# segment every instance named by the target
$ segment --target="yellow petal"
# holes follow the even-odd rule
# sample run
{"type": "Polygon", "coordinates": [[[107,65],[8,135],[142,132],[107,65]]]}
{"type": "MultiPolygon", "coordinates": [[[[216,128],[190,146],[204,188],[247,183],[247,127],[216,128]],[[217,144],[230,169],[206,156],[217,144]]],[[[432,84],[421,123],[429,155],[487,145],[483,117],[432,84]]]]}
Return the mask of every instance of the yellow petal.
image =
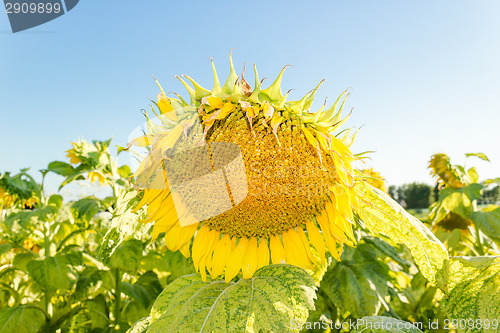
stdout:
{"type": "Polygon", "coordinates": [[[226,283],[228,283],[237,275],[241,268],[243,263],[243,259],[247,250],[249,242],[247,237],[241,238],[236,247],[232,252],[229,257],[227,265],[226,264],[225,279],[226,283]]]}
{"type": "Polygon", "coordinates": [[[307,221],[306,226],[309,238],[312,244],[318,253],[320,257],[322,263],[324,264],[326,263],[325,252],[326,250],[324,241],[323,237],[315,225],[312,221],[307,221]]]}
{"type": "Polygon", "coordinates": [[[270,237],[270,243],[271,259],[274,265],[275,264],[282,264],[286,263],[286,255],[282,244],[280,238],[274,235],[270,237]]]}
{"type": "Polygon", "coordinates": [[[283,243],[286,254],[287,263],[300,267],[305,268],[313,269],[314,267],[308,258],[303,245],[302,241],[299,237],[296,231],[293,228],[283,233],[283,243]]]}
{"type": "Polygon", "coordinates": [[[332,255],[335,259],[340,260],[340,256],[339,255],[336,247],[336,243],[332,236],[332,234],[330,228],[330,222],[327,217],[326,212],[323,212],[323,213],[316,217],[319,225],[320,225],[325,242],[328,249],[332,255]]]}
{"type": "Polygon", "coordinates": [[[222,274],[223,270],[227,263],[227,261],[231,252],[231,248],[232,242],[230,237],[227,233],[218,243],[214,251],[212,262],[212,275],[213,273],[212,279],[222,274]]]}
{"type": "Polygon", "coordinates": [[[242,268],[243,278],[248,279],[252,277],[258,265],[258,248],[257,239],[254,237],[252,237],[249,242],[247,250],[243,260],[242,268]]]}
{"type": "Polygon", "coordinates": [[[188,258],[190,257],[190,253],[189,242],[187,243],[183,246],[181,247],[179,251],[182,253],[184,257],[188,258]]]}
{"type": "Polygon", "coordinates": [[[203,281],[206,282],[206,262],[207,256],[205,256],[200,260],[199,265],[199,272],[203,281]]]}
{"type": "Polygon", "coordinates": [[[258,251],[259,260],[258,263],[258,269],[265,266],[269,264],[270,257],[269,250],[267,243],[265,239],[261,239],[260,246],[259,244],[258,251]]]}
{"type": "Polygon", "coordinates": [[[182,228],[178,222],[165,236],[167,247],[172,251],[176,251],[178,250],[187,243],[188,243],[195,233],[197,229],[198,225],[196,224],[191,224],[183,227],[182,228]]]}
{"type": "MultiPolygon", "coordinates": [[[[213,273],[212,267],[213,257],[213,253],[218,244],[220,240],[217,236],[214,242],[209,250],[206,255],[207,259],[206,257],[205,265],[207,269],[210,273],[213,279],[217,276],[214,276],[213,273]]],[[[220,236],[220,234],[217,235],[220,236]]]]}
{"type": "Polygon", "coordinates": [[[206,96],[208,97],[204,97],[204,99],[209,106],[213,108],[219,109],[223,107],[224,104],[220,98],[216,96],[206,96]]]}
{"type": "Polygon", "coordinates": [[[298,235],[301,240],[305,251],[308,258],[311,263],[315,264],[317,261],[317,260],[312,253],[311,250],[308,238],[307,237],[303,230],[299,227],[297,230],[298,235]]]}
{"type": "Polygon", "coordinates": [[[192,256],[195,269],[198,271],[199,262],[203,256],[204,252],[206,249],[210,231],[208,227],[204,226],[200,228],[195,236],[193,243],[192,252],[192,256]]]}
{"type": "Polygon", "coordinates": [[[233,104],[229,102],[225,103],[224,102],[223,108],[222,106],[220,114],[218,118],[218,119],[222,119],[224,118],[236,109],[236,105],[233,104]]]}
{"type": "Polygon", "coordinates": [[[142,147],[146,147],[152,145],[155,139],[155,135],[148,134],[148,135],[141,136],[134,139],[127,144],[128,147],[135,146],[142,147]]]}

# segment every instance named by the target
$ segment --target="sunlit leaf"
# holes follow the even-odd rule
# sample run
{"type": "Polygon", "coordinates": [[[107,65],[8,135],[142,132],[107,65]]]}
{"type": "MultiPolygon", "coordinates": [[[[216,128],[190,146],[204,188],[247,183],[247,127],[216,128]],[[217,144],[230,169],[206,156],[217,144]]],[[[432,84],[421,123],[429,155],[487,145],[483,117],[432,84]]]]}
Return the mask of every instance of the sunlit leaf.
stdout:
{"type": "Polygon", "coordinates": [[[466,329],[459,329],[458,332],[498,332],[498,318],[500,318],[500,257],[496,256],[491,256],[487,257],[452,257],[450,261],[450,265],[448,281],[448,296],[443,299],[446,308],[450,318],[460,318],[476,320],[480,320],[482,324],[482,328],[466,329]],[[497,320],[497,324],[495,328],[492,323],[493,318],[497,320]],[[488,321],[488,327],[485,325],[488,321]]]}
{"type": "Polygon", "coordinates": [[[243,279],[227,284],[223,281],[211,281],[203,282],[198,275],[192,275],[181,277],[172,283],[162,292],[153,306],[151,313],[151,320],[152,324],[149,328],[148,333],[167,332],[258,332],[298,332],[290,327],[291,320],[306,321],[309,310],[314,308],[313,301],[315,297],[314,286],[314,281],[307,272],[300,268],[288,265],[271,265],[259,269],[250,280],[243,279]]]}
{"type": "Polygon", "coordinates": [[[432,283],[440,285],[444,284],[443,277],[437,273],[445,269],[445,262],[448,258],[448,253],[445,247],[427,227],[419,220],[405,211],[404,209],[385,193],[365,183],[362,189],[372,204],[363,203],[359,214],[369,230],[376,235],[380,234],[390,238],[396,242],[405,244],[410,250],[423,275],[432,283]]]}
{"type": "Polygon", "coordinates": [[[23,305],[10,308],[5,308],[0,311],[0,332],[31,333],[37,333],[42,329],[45,323],[45,316],[43,310],[34,306],[28,305],[23,305]]]}
{"type": "Polygon", "coordinates": [[[500,238],[500,206],[490,205],[482,210],[472,213],[471,218],[475,225],[479,229],[490,238],[500,238]]]}

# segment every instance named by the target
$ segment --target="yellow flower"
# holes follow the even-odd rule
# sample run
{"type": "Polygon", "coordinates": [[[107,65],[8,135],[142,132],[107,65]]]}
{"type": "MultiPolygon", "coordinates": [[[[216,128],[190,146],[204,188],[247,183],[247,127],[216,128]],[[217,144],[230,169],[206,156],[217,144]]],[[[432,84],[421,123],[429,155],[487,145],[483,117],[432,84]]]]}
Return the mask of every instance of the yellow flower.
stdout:
{"type": "Polygon", "coordinates": [[[357,159],[350,151],[354,136],[345,131],[338,133],[338,129],[346,121],[340,118],[347,94],[343,92],[331,108],[313,113],[309,111],[319,85],[299,101],[287,101],[280,88],[284,68],[272,85],[263,91],[255,68],[255,86],[252,90],[242,75],[238,79],[230,57],[230,76],[221,88],[214,66],[214,88],[210,91],[202,87],[189,77],[194,89],[178,77],[188,90],[191,100],[189,104],[182,99],[165,98],[178,117],[178,123],[162,119],[166,130],[148,134],[157,136],[155,140],[150,140],[150,153],[143,161],[135,175],[142,197],[134,212],[147,205],[145,224],[154,222],[152,238],[156,238],[163,232],[168,249],[182,252],[186,257],[191,256],[195,267],[205,281],[207,273],[213,278],[223,275],[228,282],[241,272],[244,278],[251,278],[257,269],[271,263],[286,263],[312,270],[326,263],[326,250],[339,261],[343,244],[354,245],[355,239],[352,229],[354,224],[353,212],[357,210],[362,196],[356,185],[362,179],[355,176],[351,163],[357,159]],[[164,178],[163,162],[157,156],[167,156],[181,140],[186,140],[186,132],[197,118],[201,118],[205,140],[210,148],[216,142],[234,143],[240,147],[248,181],[248,194],[240,203],[220,214],[199,222],[186,211],[174,205],[174,199],[164,178]],[[179,218],[193,218],[193,224],[181,226],[179,218]],[[148,186],[148,182],[164,182],[163,187],[148,186]]]}
{"type": "Polygon", "coordinates": [[[469,184],[468,183],[466,177],[460,169],[456,165],[451,164],[450,159],[446,154],[440,153],[431,156],[431,160],[429,162],[429,167],[431,170],[431,175],[438,177],[440,187],[444,187],[461,188],[469,184]]]}
{"type": "Polygon", "coordinates": [[[101,173],[92,171],[88,173],[87,179],[90,179],[91,183],[94,183],[96,179],[98,180],[101,185],[106,185],[107,183],[106,179],[101,173]]]}
{"type": "MultiPolygon", "coordinates": [[[[66,151],[67,153],[66,157],[67,156],[70,160],[70,163],[74,164],[78,164],[82,162],[80,158],[76,155],[75,148],[73,148],[71,149],[66,151]]],[[[75,143],[71,143],[74,145],[75,145],[75,143]]]]}
{"type": "Polygon", "coordinates": [[[1,187],[0,190],[0,207],[2,207],[5,209],[10,208],[14,203],[14,198],[4,190],[1,187]]]}

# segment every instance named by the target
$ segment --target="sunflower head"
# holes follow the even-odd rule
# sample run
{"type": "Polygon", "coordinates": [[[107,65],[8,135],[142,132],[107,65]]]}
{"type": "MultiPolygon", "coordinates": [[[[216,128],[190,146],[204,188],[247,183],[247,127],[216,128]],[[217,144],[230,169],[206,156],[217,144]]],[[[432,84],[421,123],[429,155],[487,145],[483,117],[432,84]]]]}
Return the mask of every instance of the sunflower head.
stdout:
{"type": "Polygon", "coordinates": [[[270,263],[286,263],[312,270],[326,263],[326,250],[339,261],[343,244],[353,245],[355,241],[352,229],[354,222],[353,211],[357,211],[362,196],[356,185],[361,180],[353,172],[352,163],[358,158],[349,151],[355,136],[350,130],[338,131],[348,117],[341,118],[347,94],[345,90],[330,108],[323,106],[315,113],[310,110],[315,94],[323,81],[299,100],[288,101],[288,93],[282,94],[281,83],[285,67],[271,85],[264,89],[254,65],[255,83],[251,88],[243,75],[237,76],[230,56],[230,74],[224,85],[220,84],[213,62],[214,84],[211,90],[205,89],[189,76],[177,77],[189,92],[189,103],[176,94],[177,98],[168,97],[161,87],[153,110],[160,120],[160,125],[148,119],[148,133],[134,140],[129,144],[146,147],[149,151],[136,173],[136,185],[142,197],[135,211],[147,205],[145,223],[153,223],[153,238],[164,232],[167,247],[173,251],[180,250],[185,256],[192,256],[195,267],[205,280],[207,272],[214,278],[224,273],[227,282],[241,272],[244,278],[252,277],[255,270],[270,263]],[[180,202],[169,177],[172,173],[167,166],[180,151],[193,157],[185,160],[179,173],[205,163],[205,175],[223,170],[222,185],[217,193],[207,181],[188,192],[195,193],[200,187],[209,189],[210,195],[196,196],[196,201],[184,196],[180,202]],[[208,206],[221,205],[220,198],[225,195],[229,198],[230,207],[207,219],[199,219],[191,208],[191,201],[208,206]],[[239,149],[222,164],[216,151],[222,144],[231,144],[239,149]],[[238,196],[231,175],[243,171],[245,197],[238,196]],[[195,157],[202,146],[209,152],[204,155],[205,162],[195,157]]]}
{"type": "Polygon", "coordinates": [[[437,176],[441,187],[462,188],[470,183],[467,174],[462,166],[456,165],[451,164],[449,156],[442,153],[431,155],[429,163],[429,167],[431,170],[431,176],[437,176]]]}

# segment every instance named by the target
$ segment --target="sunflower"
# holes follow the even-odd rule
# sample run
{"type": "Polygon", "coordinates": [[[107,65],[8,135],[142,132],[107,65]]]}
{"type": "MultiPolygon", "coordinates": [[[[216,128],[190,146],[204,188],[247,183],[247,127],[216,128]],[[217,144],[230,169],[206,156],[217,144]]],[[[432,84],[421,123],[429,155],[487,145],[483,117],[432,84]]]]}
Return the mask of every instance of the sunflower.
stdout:
{"type": "Polygon", "coordinates": [[[431,156],[429,163],[429,167],[431,170],[431,176],[438,176],[438,181],[440,188],[446,187],[457,188],[461,188],[469,184],[468,178],[463,167],[456,165],[451,164],[450,159],[448,155],[442,153],[438,153],[431,156]]]}
{"type": "Polygon", "coordinates": [[[243,75],[237,77],[230,54],[230,75],[221,87],[213,62],[214,86],[211,91],[202,87],[189,76],[177,77],[186,88],[190,96],[189,103],[176,94],[177,98],[168,97],[158,82],[161,91],[154,102],[159,111],[152,109],[161,121],[160,126],[148,117],[149,133],[130,142],[129,147],[133,145],[145,147],[149,150],[135,174],[135,184],[141,198],[134,212],[146,206],[144,223],[154,223],[151,237],[155,238],[163,233],[169,250],[182,252],[186,257],[191,256],[196,269],[206,281],[207,271],[213,279],[223,274],[228,282],[241,272],[244,278],[250,278],[258,268],[270,264],[287,263],[311,270],[326,264],[326,251],[338,261],[344,244],[353,246],[356,242],[353,232],[354,214],[363,198],[357,186],[361,180],[353,171],[351,164],[359,158],[349,151],[355,136],[349,129],[338,132],[348,117],[340,118],[348,94],[345,90],[330,108],[323,106],[315,113],[309,113],[316,92],[323,81],[300,100],[287,102],[288,93],[283,96],[280,86],[285,67],[271,86],[263,90],[255,65],[255,85],[252,89],[243,75]],[[204,220],[196,219],[190,211],[174,204],[175,199],[170,190],[165,171],[165,160],[178,147],[184,146],[197,121],[201,122],[202,135],[209,149],[219,143],[234,143],[240,148],[248,185],[247,196],[230,209],[204,220]],[[183,219],[192,223],[179,223],[183,219]]]}

